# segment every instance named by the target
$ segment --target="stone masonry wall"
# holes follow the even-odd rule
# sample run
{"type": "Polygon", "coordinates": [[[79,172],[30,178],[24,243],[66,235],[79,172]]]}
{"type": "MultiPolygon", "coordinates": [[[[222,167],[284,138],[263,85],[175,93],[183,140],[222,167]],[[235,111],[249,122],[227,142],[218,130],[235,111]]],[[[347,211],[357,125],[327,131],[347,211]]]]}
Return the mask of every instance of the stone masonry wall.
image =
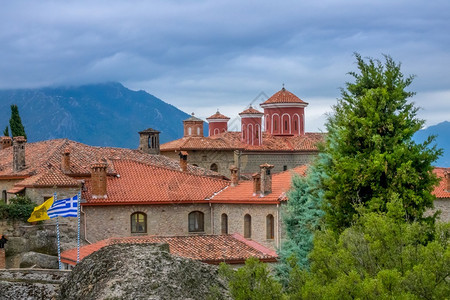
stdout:
{"type": "Polygon", "coordinates": [[[426,212],[427,215],[430,215],[440,209],[441,213],[439,216],[439,221],[444,222],[450,222],[450,198],[444,198],[442,199],[436,199],[434,202],[434,209],[426,212]]]}
{"type": "Polygon", "coordinates": [[[277,205],[273,204],[268,205],[258,204],[213,204],[214,224],[214,234],[221,234],[221,217],[224,212],[228,217],[228,234],[238,233],[244,236],[244,216],[248,213],[251,217],[251,239],[269,248],[274,250],[278,247],[278,243],[280,236],[279,232],[280,229],[278,220],[279,212],[277,205]],[[270,213],[274,218],[275,225],[274,235],[274,239],[267,239],[266,222],[266,218],[270,213]]]}
{"type": "Polygon", "coordinates": [[[179,235],[202,234],[200,233],[190,233],[188,229],[188,213],[195,211],[200,211],[204,213],[204,234],[211,234],[211,216],[209,204],[178,204],[156,205],[103,206],[84,206],[82,216],[82,227],[86,221],[86,237],[89,242],[93,243],[111,237],[126,237],[136,235],[179,235]],[[135,233],[131,234],[131,214],[136,212],[144,212],[147,216],[147,233],[141,234],[135,233]]]}
{"type": "Polygon", "coordinates": [[[241,174],[250,174],[255,173],[260,171],[259,165],[267,163],[274,165],[272,172],[277,173],[284,171],[284,165],[287,169],[291,169],[297,166],[306,164],[312,161],[317,154],[318,153],[312,152],[299,154],[283,153],[253,153],[245,153],[241,154],[241,165],[240,170],[241,174]]]}
{"type": "MultiPolygon", "coordinates": [[[[54,192],[55,192],[55,189],[51,188],[27,188],[26,191],[26,195],[30,197],[31,201],[32,200],[39,205],[43,203],[45,198],[52,197],[54,192]]],[[[59,186],[56,190],[57,194],[57,199],[62,199],[72,197],[76,195],[80,190],[81,189],[77,187],[59,188],[59,186]]]]}
{"type": "MultiPolygon", "coordinates": [[[[3,192],[3,191],[7,191],[13,187],[15,183],[16,183],[22,180],[1,180],[0,183],[0,197],[2,196],[3,192]]],[[[9,194],[7,194],[7,201],[15,195],[9,194]]]]}

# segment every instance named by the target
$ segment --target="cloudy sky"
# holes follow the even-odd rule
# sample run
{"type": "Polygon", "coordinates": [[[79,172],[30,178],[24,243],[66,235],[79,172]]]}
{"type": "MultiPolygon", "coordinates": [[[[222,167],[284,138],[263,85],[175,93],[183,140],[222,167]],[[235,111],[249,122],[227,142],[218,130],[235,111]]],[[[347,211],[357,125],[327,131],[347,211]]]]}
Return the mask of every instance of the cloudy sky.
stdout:
{"type": "Polygon", "coordinates": [[[322,129],[325,116],[339,96],[339,88],[352,78],[345,73],[356,69],[353,53],[358,52],[364,57],[382,58],[382,54],[388,54],[402,63],[403,73],[417,75],[411,89],[418,93],[413,99],[422,109],[419,115],[431,125],[450,119],[450,0],[403,1],[364,0],[319,1],[209,1],[10,1],[2,0],[0,12],[0,88],[21,88],[117,81],[134,90],[144,90],[185,111],[204,118],[214,113],[218,107],[223,114],[234,117],[254,100],[259,101],[281,89],[282,85],[310,104],[306,112],[306,129],[313,132],[322,129]]]}

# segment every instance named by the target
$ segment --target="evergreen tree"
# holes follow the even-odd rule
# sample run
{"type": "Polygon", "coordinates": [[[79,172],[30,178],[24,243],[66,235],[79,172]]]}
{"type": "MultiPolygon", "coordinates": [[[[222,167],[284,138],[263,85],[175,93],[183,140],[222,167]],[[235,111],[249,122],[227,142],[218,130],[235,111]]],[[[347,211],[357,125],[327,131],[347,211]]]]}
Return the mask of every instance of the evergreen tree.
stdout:
{"type": "Polygon", "coordinates": [[[402,201],[406,220],[421,220],[425,210],[433,206],[434,197],[431,193],[437,180],[433,173],[431,164],[442,152],[431,145],[435,137],[430,137],[422,144],[417,144],[412,141],[412,136],[425,123],[416,116],[418,109],[407,99],[415,94],[406,90],[413,80],[413,76],[404,77],[400,70],[400,65],[387,55],[384,62],[374,59],[363,60],[360,55],[355,54],[359,71],[349,73],[356,81],[346,83],[346,88],[341,90],[341,98],[334,107],[334,114],[328,118],[327,127],[329,133],[327,138],[326,151],[332,163],[324,166],[324,171],[328,178],[324,181],[325,197],[326,225],[339,232],[352,224],[358,206],[370,211],[386,212],[386,205],[391,198],[397,197],[402,201]]]}
{"type": "Polygon", "coordinates": [[[323,194],[322,183],[324,174],[321,168],[327,162],[327,154],[321,153],[318,158],[323,164],[315,164],[309,167],[306,177],[295,176],[292,180],[292,187],[288,194],[288,200],[285,211],[283,214],[283,222],[286,235],[286,239],[282,244],[279,254],[280,259],[277,268],[277,274],[284,286],[287,286],[287,281],[293,266],[297,265],[303,269],[309,269],[309,263],[308,256],[313,246],[314,232],[320,228],[321,219],[324,213],[321,209],[323,194]]]}
{"type": "Polygon", "coordinates": [[[17,105],[13,104],[12,106],[11,104],[11,117],[9,121],[10,125],[11,133],[12,137],[21,136],[25,136],[23,137],[27,138],[26,135],[25,130],[20,117],[19,112],[17,105]]]}
{"type": "Polygon", "coordinates": [[[9,136],[9,128],[7,125],[3,133],[3,136],[9,136]]]}

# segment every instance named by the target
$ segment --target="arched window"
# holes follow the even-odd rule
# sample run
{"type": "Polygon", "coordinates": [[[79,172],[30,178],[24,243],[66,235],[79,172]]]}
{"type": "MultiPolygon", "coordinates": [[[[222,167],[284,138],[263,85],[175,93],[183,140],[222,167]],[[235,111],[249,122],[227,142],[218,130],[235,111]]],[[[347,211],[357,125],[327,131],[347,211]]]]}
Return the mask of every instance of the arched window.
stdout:
{"type": "Polygon", "coordinates": [[[131,233],[146,233],[147,231],[147,217],[145,213],[140,212],[136,212],[131,215],[131,233]]]}
{"type": "Polygon", "coordinates": [[[197,127],[197,135],[200,135],[200,127],[197,127]]]}
{"type": "Polygon", "coordinates": [[[221,234],[228,234],[228,218],[227,214],[223,213],[221,216],[221,234]]]}
{"type": "Polygon", "coordinates": [[[191,136],[192,134],[192,129],[190,126],[188,129],[188,135],[191,136]]]}
{"type": "Polygon", "coordinates": [[[288,122],[286,119],[284,122],[284,130],[287,131],[288,129],[288,122]]]}
{"type": "Polygon", "coordinates": [[[297,120],[294,120],[294,130],[297,131],[298,129],[298,124],[297,120]]]}
{"type": "Polygon", "coordinates": [[[269,239],[274,239],[274,219],[273,215],[269,214],[266,218],[266,238],[269,239]]]}
{"type": "Polygon", "coordinates": [[[215,129],[214,130],[214,135],[221,133],[219,132],[221,131],[217,128],[215,129]]]}
{"type": "Polygon", "coordinates": [[[214,164],[211,164],[210,169],[211,170],[215,172],[218,172],[218,167],[216,163],[212,163],[214,164]]]}
{"type": "Polygon", "coordinates": [[[251,216],[248,214],[247,213],[244,217],[244,237],[247,238],[251,238],[251,216]]]}
{"type": "Polygon", "coordinates": [[[189,227],[188,225],[189,232],[203,232],[204,230],[204,213],[203,213],[199,211],[194,211],[190,213],[189,213],[188,217],[189,227]]]}

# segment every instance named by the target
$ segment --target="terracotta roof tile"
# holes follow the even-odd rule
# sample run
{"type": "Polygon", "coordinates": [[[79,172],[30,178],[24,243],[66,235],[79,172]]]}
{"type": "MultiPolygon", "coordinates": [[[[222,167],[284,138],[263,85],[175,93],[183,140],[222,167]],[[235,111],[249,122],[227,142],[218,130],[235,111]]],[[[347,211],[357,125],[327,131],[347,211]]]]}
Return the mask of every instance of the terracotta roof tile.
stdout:
{"type": "Polygon", "coordinates": [[[15,184],[16,186],[33,187],[42,187],[65,186],[73,186],[75,187],[80,185],[80,182],[62,173],[59,169],[54,169],[53,168],[49,169],[40,171],[37,175],[34,175],[23,180],[15,184]]]}
{"type": "Polygon", "coordinates": [[[239,114],[239,115],[248,114],[259,114],[263,115],[263,113],[255,109],[250,105],[250,107],[249,108],[245,110],[240,113],[239,114]]]}
{"type": "Polygon", "coordinates": [[[287,201],[286,192],[291,188],[291,180],[293,175],[296,174],[303,176],[305,175],[308,167],[307,165],[302,165],[290,170],[275,174],[272,175],[272,193],[264,196],[256,195],[253,194],[253,180],[245,181],[240,181],[237,186],[230,186],[225,189],[213,197],[209,202],[218,203],[276,203],[280,201],[287,201]]]}
{"type": "MultiPolygon", "coordinates": [[[[138,161],[144,163],[176,170],[180,169],[179,161],[171,159],[162,155],[153,155],[144,153],[140,150],[106,147],[97,147],[91,146],[65,139],[55,139],[44,141],[25,144],[25,155],[26,167],[22,170],[18,172],[13,172],[13,161],[12,146],[0,151],[0,179],[3,177],[29,177],[40,173],[44,170],[51,168],[61,170],[62,153],[68,149],[70,152],[70,172],[65,174],[69,176],[85,176],[91,173],[90,165],[104,158],[108,164],[108,174],[114,174],[116,173],[110,160],[124,159],[138,161]]],[[[212,171],[190,165],[188,165],[188,171],[194,174],[219,177],[220,175],[212,171]]]]}
{"type": "Polygon", "coordinates": [[[107,198],[93,199],[91,196],[91,180],[87,179],[85,185],[86,189],[83,193],[83,197],[87,201],[82,205],[93,205],[97,204],[106,205],[111,205],[137,203],[164,203],[205,201],[228,185],[228,181],[220,179],[196,175],[189,173],[151,165],[139,162],[128,160],[113,160],[112,163],[118,176],[107,176],[107,198]]]}
{"type": "Polygon", "coordinates": [[[305,151],[318,151],[317,144],[324,141],[326,133],[305,133],[305,135],[297,136],[274,136],[264,132],[262,145],[249,145],[241,142],[241,132],[225,132],[209,137],[186,137],[166,143],[161,146],[161,151],[200,150],[234,150],[241,149],[241,150],[273,152],[282,151],[292,152],[305,151]]]}
{"type": "Polygon", "coordinates": [[[450,168],[443,168],[435,167],[433,171],[437,176],[437,177],[441,179],[439,185],[434,189],[433,194],[438,198],[446,198],[450,199],[450,191],[447,191],[447,184],[445,176],[445,173],[448,172],[450,173],[450,168]]]}
{"type": "Polygon", "coordinates": [[[301,103],[308,104],[302,100],[292,93],[288,91],[283,87],[282,89],[273,95],[267,100],[263,103],[262,104],[262,105],[266,104],[281,103],[301,103]]]}
{"type": "Polygon", "coordinates": [[[218,111],[216,113],[211,116],[205,119],[207,120],[214,119],[218,119],[229,120],[230,118],[222,114],[218,111]]]}
{"type": "MultiPolygon", "coordinates": [[[[247,259],[251,257],[256,257],[264,261],[276,261],[277,257],[277,253],[253,241],[249,241],[236,233],[232,235],[204,235],[182,236],[145,236],[121,238],[112,238],[80,248],[80,260],[92,253],[107,245],[125,243],[167,243],[172,254],[183,257],[210,263],[217,264],[224,261],[228,263],[242,263],[247,259]]],[[[76,261],[77,249],[75,248],[63,252],[60,257],[63,262],[75,265],[76,261]]]]}

